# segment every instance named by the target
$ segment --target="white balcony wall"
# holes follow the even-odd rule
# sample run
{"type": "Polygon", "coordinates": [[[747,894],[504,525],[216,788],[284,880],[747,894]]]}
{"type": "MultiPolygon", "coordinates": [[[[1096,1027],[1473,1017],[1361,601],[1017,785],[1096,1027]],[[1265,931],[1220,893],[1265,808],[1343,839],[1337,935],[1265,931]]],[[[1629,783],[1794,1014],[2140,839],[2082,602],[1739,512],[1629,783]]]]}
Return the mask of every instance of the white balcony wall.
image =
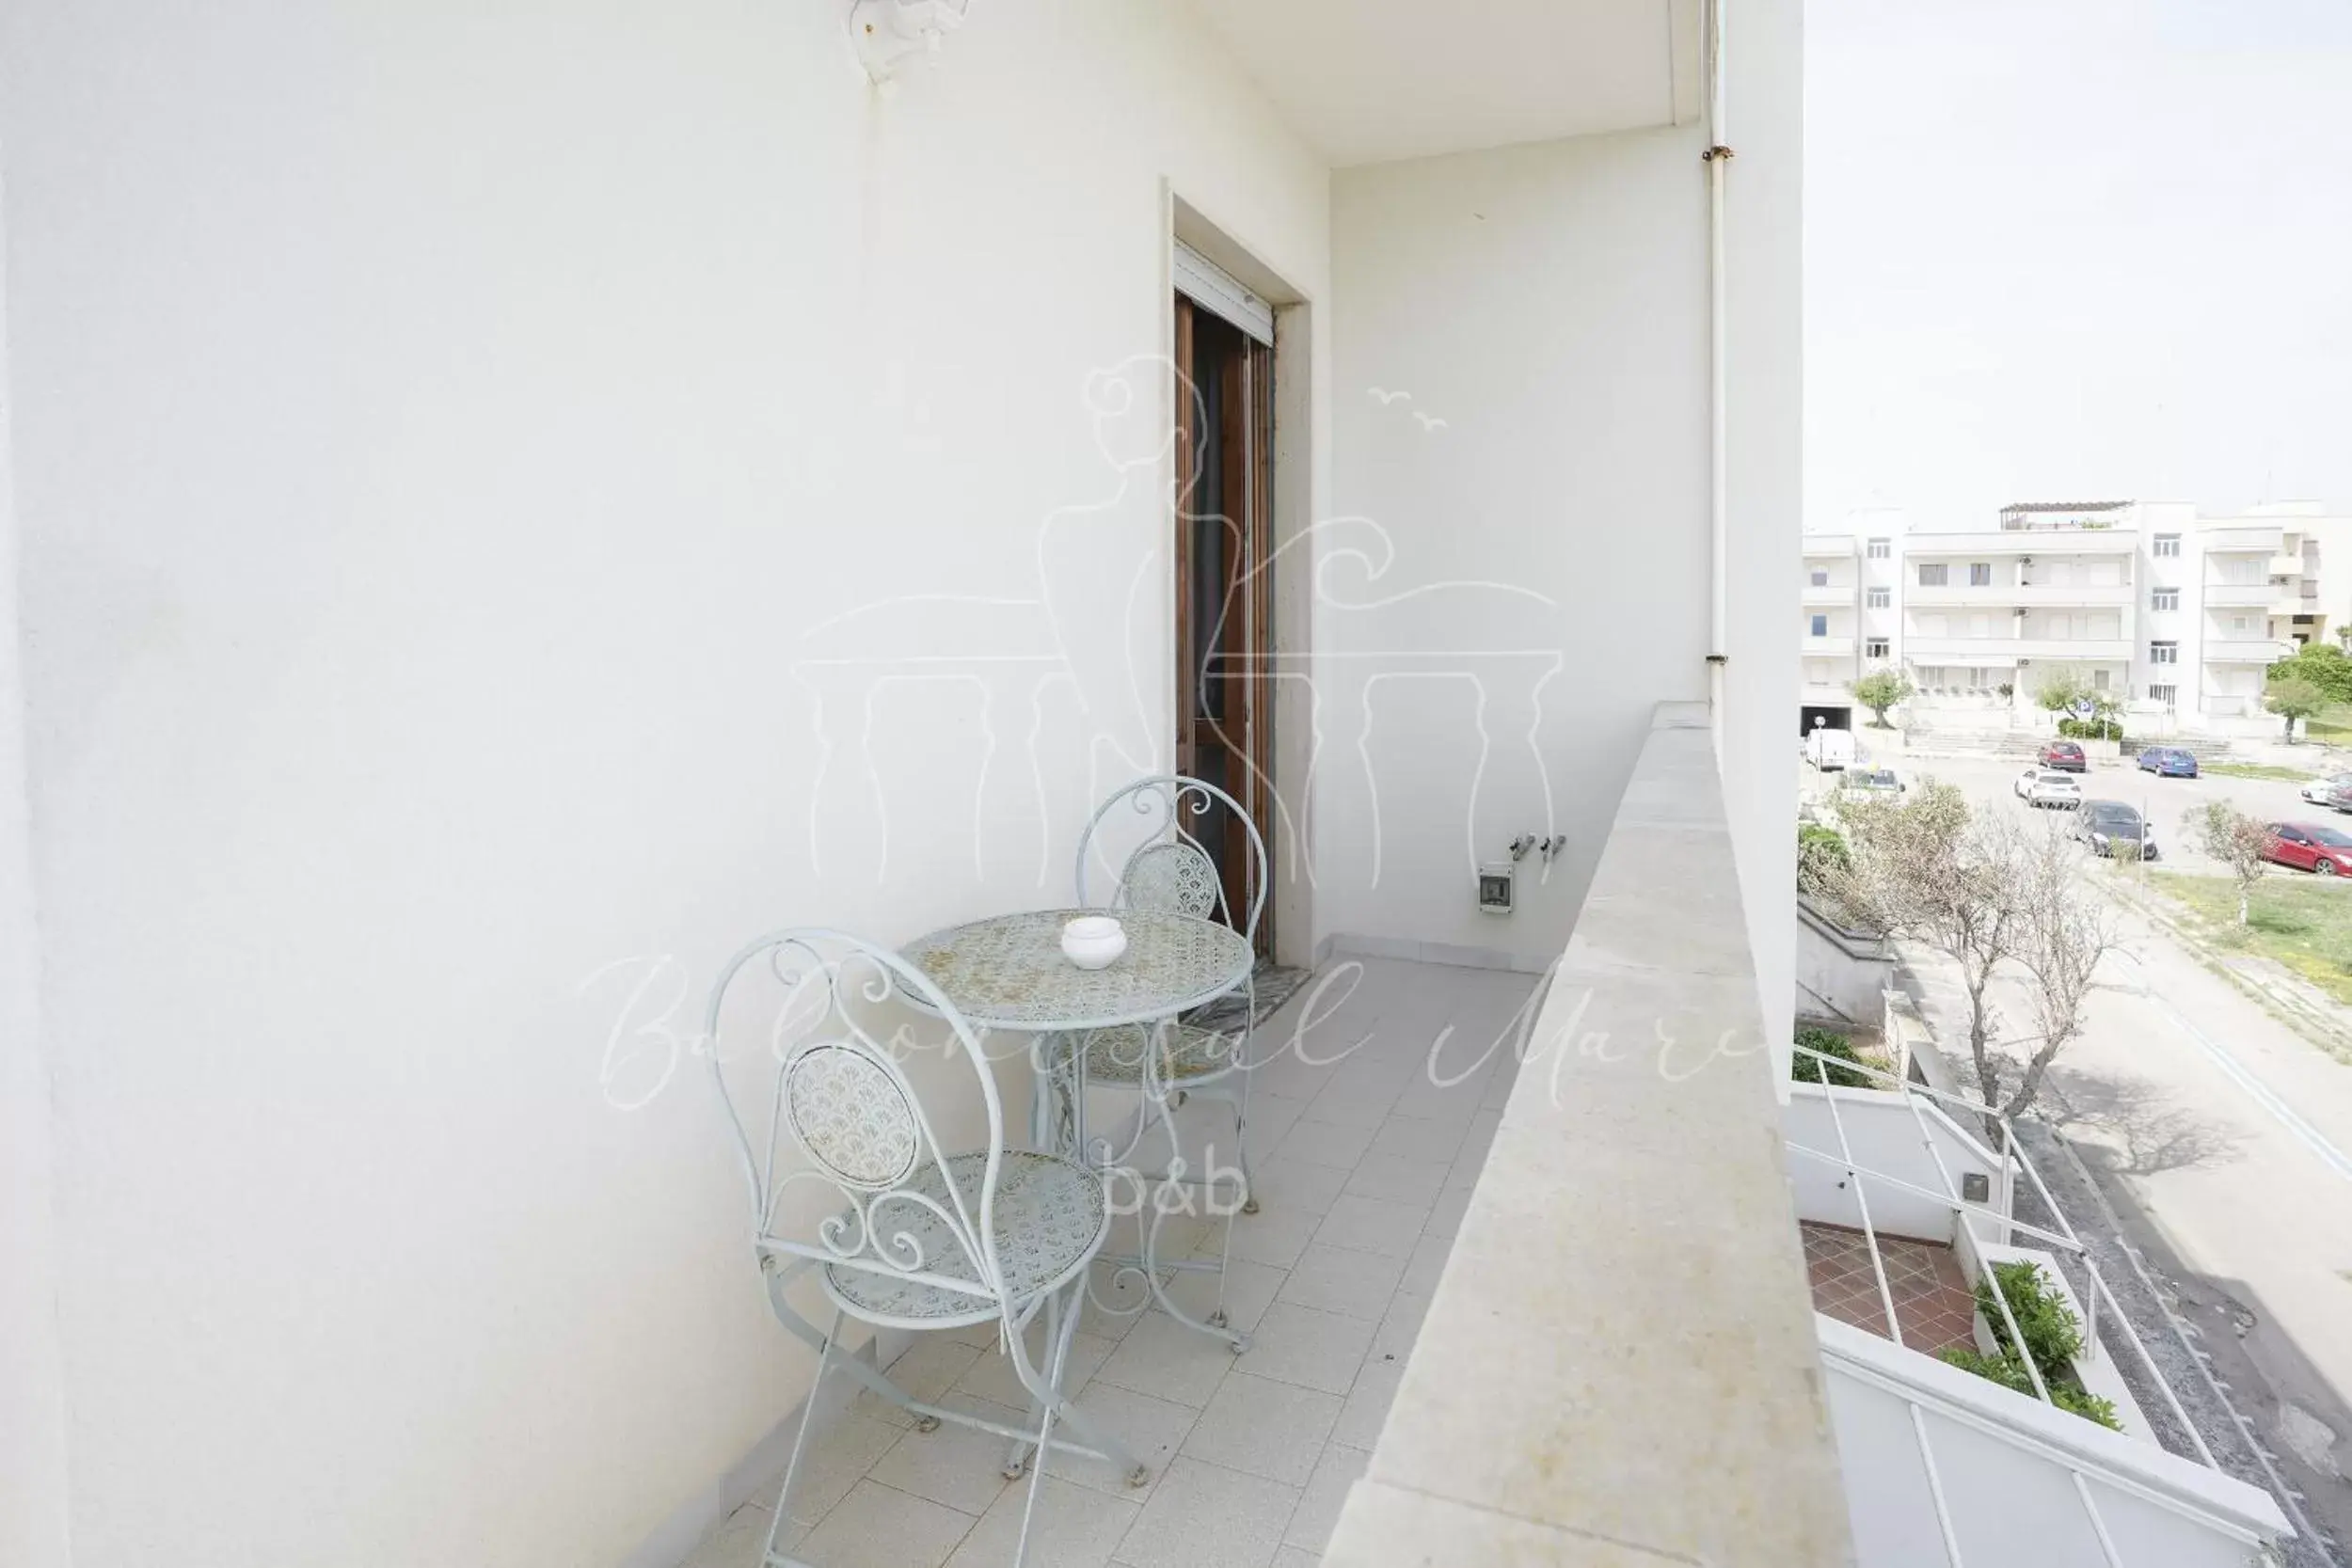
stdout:
{"type": "MultiPolygon", "coordinates": [[[[0,1337],[0,1562],[44,1568],[64,1561],[70,1549],[63,1357],[56,1319],[58,1267],[50,1107],[51,1074],[40,1010],[40,967],[32,830],[25,787],[27,774],[17,541],[9,436],[11,397],[0,401],[0,1323],[9,1326],[0,1337]]],[[[8,337],[6,301],[0,298],[0,367],[5,367],[8,337]]],[[[0,255],[8,238],[6,208],[0,208],[0,255]]]]}
{"type": "Polygon", "coordinates": [[[1907,1568],[1950,1560],[1938,1525],[1938,1490],[1963,1563],[2033,1563],[2038,1568],[2104,1568],[2115,1561],[2155,1568],[2239,1568],[2259,1559],[2254,1542],[2285,1533],[2285,1520],[2267,1494],[2210,1469],[1823,1316],[1817,1319],[1858,1568],[1907,1568]],[[1932,1481],[1921,1447],[1923,1433],[1934,1467],[1932,1481]],[[2116,1550],[2110,1557],[2099,1537],[2103,1527],[2116,1550]]]}
{"type": "MultiPolygon", "coordinates": [[[[1368,710],[1370,781],[1332,766],[1319,796],[1317,919],[1327,932],[1503,949],[1536,966],[1563,949],[1624,778],[1657,702],[1704,698],[1708,604],[1706,214],[1688,174],[1707,140],[1696,126],[1340,170],[1332,179],[1334,513],[1347,522],[1325,548],[1375,541],[1395,555],[1392,594],[1447,578],[1464,584],[1380,618],[1348,612],[1329,592],[1317,602],[1318,699],[1332,726],[1368,710]],[[1507,922],[1475,909],[1472,856],[1496,859],[1518,832],[1568,834],[1548,883],[1528,882],[1507,922]],[[1478,662],[1459,675],[1416,673],[1418,647],[1557,650],[1549,657],[1478,662]],[[1394,405],[1367,395],[1374,387],[1411,395],[1394,405]],[[1416,412],[1444,419],[1443,429],[1422,429],[1416,412]],[[1545,824],[1545,771],[1557,814],[1545,824]]],[[[1798,567],[1793,530],[1778,570],[1761,580],[1787,585],[1798,567]]],[[[1784,595],[1773,651],[1790,660],[1784,595]]],[[[1324,742],[1334,759],[1353,750],[1343,727],[1324,742]]],[[[1323,567],[1335,585],[1348,581],[1343,560],[1323,567]]]]}
{"type": "MultiPolygon", "coordinates": [[[[1863,1229],[1862,1209],[1845,1170],[1814,1156],[1850,1154],[1859,1167],[1935,1195],[1947,1191],[1945,1171],[1955,1185],[1972,1173],[1985,1178],[1989,1193],[1996,1190],[1997,1158],[1942,1112],[1925,1105],[1915,1118],[1911,1101],[1900,1091],[1821,1086],[1799,1082],[1783,1109],[1783,1132],[1788,1142],[1815,1153],[1788,1152],[1788,1168],[1797,1218],[1863,1229]],[[1936,1146],[1932,1155],[1922,1138],[1922,1125],[1936,1146]],[[1829,1096],[1836,1099],[1836,1119],[1830,1115],[1829,1096]]],[[[1957,1220],[1948,1203],[1864,1178],[1871,1227],[1880,1232],[1949,1244],[1956,1239],[1957,1220]]],[[[1810,1071],[1810,1059],[1798,1063],[1798,1071],[1810,1071]]]]}
{"type": "MultiPolygon", "coordinates": [[[[76,1561],[128,1564],[607,1563],[726,1469],[793,1407],[811,1358],[770,1321],[698,1068],[654,1092],[714,964],[751,933],[799,920],[901,939],[954,917],[1062,896],[1067,855],[1095,783],[1149,766],[1168,726],[1165,631],[1124,639],[1130,583],[1159,629],[1168,600],[1165,501],[1149,459],[1165,400],[1149,363],[1167,333],[1165,181],[1303,294],[1326,299],[1327,174],[1176,5],[976,6],[969,24],[889,96],[868,86],[833,6],[453,8],[221,1],[134,12],[29,0],[0,19],[15,495],[47,1062],[16,1053],[27,945],[22,818],[0,800],[0,1033],[54,1109],[55,1280],[9,1218],[9,1321],[57,1324],[69,1400],[20,1475],[57,1477],[71,1455],[70,1525],[76,1561]],[[1082,684],[1046,692],[1042,809],[1009,765],[1026,721],[1020,690],[991,720],[967,681],[894,686],[875,709],[880,800],[822,747],[808,692],[791,675],[820,619],[895,594],[1035,599],[1041,525],[1057,508],[1102,592],[1066,626],[1082,684]],[[1090,372],[1127,366],[1136,418],[1095,427],[1082,400],[1090,372]],[[982,749],[993,722],[1003,792],[981,791],[982,749]]],[[[1694,325],[1645,419],[1688,424],[1688,439],[1633,438],[1610,488],[1618,518],[1661,484],[1704,493],[1694,325]]],[[[1697,682],[1695,503],[1677,494],[1673,558],[1685,569],[1626,614],[1697,682]]],[[[1695,230],[1695,165],[1683,139],[1608,213],[1695,230]]],[[[61,1487],[12,1499],[0,1560],[49,1568],[61,1487]]],[[[1490,440],[1501,380],[1459,366],[1413,384],[1490,440]]],[[[1587,394],[1528,422],[1556,457],[1561,418],[1631,419],[1603,367],[1580,369],[1587,394]]],[[[1652,692],[1601,721],[1594,773],[1622,774],[1652,692]]],[[[37,1140],[1,1129],[9,1202],[42,1205],[37,1140]]],[[[43,1432],[41,1350],[12,1345],[8,1402],[43,1432]]],[[[1525,515],[1454,515],[1515,529],[1481,569],[1513,575],[1542,548],[1525,515]]],[[[1646,277],[1653,261],[1610,232],[1596,286],[1646,277]]],[[[1675,319],[1692,319],[1696,262],[1668,261],[1675,319]]]]}

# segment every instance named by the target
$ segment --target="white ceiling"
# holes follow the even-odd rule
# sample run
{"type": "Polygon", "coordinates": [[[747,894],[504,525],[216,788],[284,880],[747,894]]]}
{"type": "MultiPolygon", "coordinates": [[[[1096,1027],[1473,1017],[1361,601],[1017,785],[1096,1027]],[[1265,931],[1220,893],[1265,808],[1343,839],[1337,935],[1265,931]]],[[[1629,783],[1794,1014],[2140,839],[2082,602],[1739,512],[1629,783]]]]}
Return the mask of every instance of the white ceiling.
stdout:
{"type": "Polygon", "coordinates": [[[1192,0],[1194,7],[1294,126],[1339,166],[1690,121],[1700,108],[1700,0],[1192,0]]]}

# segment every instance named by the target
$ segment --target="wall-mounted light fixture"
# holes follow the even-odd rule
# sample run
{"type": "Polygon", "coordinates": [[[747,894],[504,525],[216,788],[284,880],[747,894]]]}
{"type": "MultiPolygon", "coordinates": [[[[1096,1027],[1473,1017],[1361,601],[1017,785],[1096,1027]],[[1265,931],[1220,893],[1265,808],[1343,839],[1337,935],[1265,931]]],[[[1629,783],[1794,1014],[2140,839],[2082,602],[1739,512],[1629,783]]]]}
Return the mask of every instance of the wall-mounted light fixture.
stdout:
{"type": "Polygon", "coordinates": [[[850,18],[851,36],[860,59],[871,79],[879,84],[892,80],[910,55],[935,52],[944,35],[962,24],[970,0],[854,0],[850,18]]]}

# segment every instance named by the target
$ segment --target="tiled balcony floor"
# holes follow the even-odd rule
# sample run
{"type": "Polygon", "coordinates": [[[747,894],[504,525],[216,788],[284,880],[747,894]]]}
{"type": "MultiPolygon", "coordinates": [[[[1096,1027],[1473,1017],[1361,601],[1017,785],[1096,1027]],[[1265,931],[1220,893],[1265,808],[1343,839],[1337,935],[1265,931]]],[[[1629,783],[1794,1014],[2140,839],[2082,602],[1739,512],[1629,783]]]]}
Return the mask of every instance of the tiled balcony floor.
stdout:
{"type": "MultiPolygon", "coordinates": [[[[1324,984],[1344,964],[1360,965],[1360,983],[1344,999],[1311,983],[1259,1027],[1250,1103],[1250,1145],[1263,1212],[1235,1218],[1227,1311],[1256,1341],[1241,1356],[1156,1311],[1117,1317],[1090,1305],[1072,1350],[1075,1402],[1133,1448],[1152,1471],[1149,1486],[1132,1490],[1104,1464],[1055,1458],[1039,1498],[1029,1560],[1060,1568],[1192,1568],[1206,1563],[1301,1568],[1317,1560],[1351,1483],[1363,1471],[1499,1119],[1512,1078],[1512,1020],[1534,990],[1534,976],[1380,959],[1337,959],[1316,976],[1324,984]],[[1451,1027],[1438,1057],[1439,1088],[1430,1074],[1431,1047],[1451,1027]]],[[[865,1396],[828,1431],[801,1485],[785,1547],[818,1568],[930,1568],[1009,1563],[1026,1484],[1002,1481],[1003,1444],[968,1429],[918,1433],[895,1408],[865,1396]]],[[[988,1328],[919,1337],[893,1370],[918,1397],[988,1406],[1013,1422],[1027,1403],[988,1328]]],[[[691,1568],[755,1568],[777,1485],[767,1483],[687,1560],[691,1568]]],[[[1205,1313],[1215,1275],[1192,1275],[1176,1287],[1180,1302],[1205,1313]]],[[[1208,1121],[1199,1102],[1184,1112],[1191,1151],[1208,1121]]],[[[1216,1235],[1199,1221],[1199,1253],[1214,1256],[1216,1235]]],[[[1114,1097],[1091,1101],[1094,1117],[1122,1103],[1114,1097]]]]}
{"type": "MultiPolygon", "coordinates": [[[[1883,1235],[1877,1239],[1904,1345],[1930,1354],[1953,1346],[1974,1348],[1975,1298],[1949,1246],[1883,1235]]],[[[1820,1312],[1883,1338],[1888,1337],[1884,1307],[1866,1236],[1861,1231],[1808,1221],[1800,1223],[1815,1307],[1820,1312]]]]}

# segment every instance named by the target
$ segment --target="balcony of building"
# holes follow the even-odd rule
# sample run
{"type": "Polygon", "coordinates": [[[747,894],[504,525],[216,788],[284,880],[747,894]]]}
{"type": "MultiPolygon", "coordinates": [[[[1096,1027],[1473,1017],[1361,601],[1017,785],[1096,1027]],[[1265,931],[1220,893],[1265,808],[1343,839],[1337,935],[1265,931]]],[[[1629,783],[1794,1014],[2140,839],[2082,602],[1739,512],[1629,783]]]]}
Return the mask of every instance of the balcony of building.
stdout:
{"type": "Polygon", "coordinates": [[[2133,604],[2135,590],[2129,582],[2107,583],[2016,581],[1978,585],[1960,580],[1937,584],[1906,583],[1905,604],[1920,608],[1952,607],[1986,610],[2097,608],[2122,608],[2133,604]]]}
{"type": "Polygon", "coordinates": [[[2259,581],[2248,580],[2230,581],[2210,579],[2202,587],[2203,603],[2207,609],[2247,608],[2266,610],[2281,594],[2266,578],[2259,581]]]}
{"type": "Polygon", "coordinates": [[[1856,640],[1851,634],[1832,634],[1816,636],[1808,633],[1800,639],[1800,653],[1805,658],[1851,658],[1856,647],[1856,640]]]}
{"type": "Polygon", "coordinates": [[[2269,664],[2286,657],[2294,651],[2292,643],[2283,639],[2242,636],[2208,636],[2201,644],[2201,656],[2205,662],[2222,664],[2269,664]]]}
{"type": "MultiPolygon", "coordinates": [[[[1793,1],[1388,6],[1220,1],[538,8],[371,7],[362,49],[333,8],[59,8],[0,38],[8,229],[5,646],[40,649],[1,716],[0,801],[1,970],[38,987],[0,987],[8,1146],[64,1195],[56,1241],[0,1268],[10,1341],[55,1370],[27,1466],[42,1538],[7,1568],[161,1561],[633,1568],[739,1560],[803,1416],[819,1453],[782,1548],[813,1565],[1009,1562],[1006,1447],[850,1386],[774,1310],[774,1239],[711,1096],[713,978],[757,932],[822,925],[898,953],[966,923],[1068,912],[1079,836],[1112,788],[1176,768],[1224,779],[1272,842],[1261,927],[1196,937],[1315,987],[1360,958],[1361,1055],[1289,1057],[1252,1102],[1260,1212],[1236,1217],[1225,1309],[1244,1354],[1156,1309],[1088,1319],[1071,1363],[1077,1401],[1142,1458],[1141,1484],[1048,1463],[1031,1561],[1263,1564],[1322,1546],[1344,1562],[1509,1537],[1558,1557],[1603,1534],[1671,1555],[1790,1564],[1843,1558],[1844,1509],[1771,1117],[1793,958],[1792,876],[1788,554],[1799,539],[1801,8],[1793,1]],[[1426,1076],[1415,1051],[1500,1030],[1552,965],[1546,1070],[1426,1076]],[[1701,1058],[1728,1031],[1737,1050],[1687,1085],[1581,1054],[1593,1030],[1645,1042],[1661,1020],[1701,1058]],[[1719,1202],[1743,1236],[1700,1256],[1626,1216],[1628,1198],[1719,1202]],[[1673,1301],[1698,1354],[1675,1367],[1622,1359],[1673,1301]],[[1712,59],[1742,105],[1735,177],[1707,107],[1712,59]]],[[[1025,1409],[990,1335],[886,1323],[838,1347],[942,1407],[1025,1409]]],[[[924,1107],[975,1144],[1038,1077],[1021,1054],[924,1107]]],[[[771,1142],[810,1245],[843,1241],[806,1142],[771,1142]]],[[[1053,1132],[1013,1117],[1021,1153],[1054,1155],[1053,1132]]]]}
{"type": "Polygon", "coordinates": [[[2118,663],[2132,657],[2133,641],[2123,637],[2075,637],[2072,638],[1913,633],[1905,635],[1904,656],[1923,662],[1960,665],[1985,665],[2030,661],[2118,663]]]}
{"type": "Polygon", "coordinates": [[[2316,576],[2298,576],[2274,578],[2271,588],[2272,597],[2267,608],[2270,614],[2281,616],[2312,615],[2319,613],[2320,587],[2316,576]]]}
{"type": "Polygon", "coordinates": [[[2089,527],[2037,528],[1913,532],[1906,537],[1906,558],[2015,556],[2107,558],[2136,554],[2139,535],[2130,529],[2089,527]]]}
{"type": "Polygon", "coordinates": [[[2285,534],[2280,527],[2257,525],[2236,525],[2201,529],[2198,535],[2205,554],[2241,556],[2258,554],[2269,560],[2296,560],[2299,569],[2299,558],[2281,555],[2285,534]]]}
{"type": "Polygon", "coordinates": [[[1802,604],[1807,608],[1836,609],[1851,609],[1856,601],[1858,583],[1850,580],[1817,583],[1808,579],[1803,586],[1801,592],[1802,604]]]}
{"type": "MultiPolygon", "coordinates": [[[[1643,744],[1564,955],[1541,976],[1373,954],[1335,954],[1258,1028],[1249,1112],[1258,1212],[1174,1222],[1163,1254],[1228,1261],[1221,1302],[1227,1322],[1250,1339],[1242,1353],[1153,1307],[1135,1280],[1101,1264],[1072,1350],[1076,1407],[1133,1449],[1147,1476],[1076,1456],[1049,1458],[1037,1507],[1056,1563],[1274,1563],[1568,1562],[1596,1537],[1671,1560],[1798,1564],[1842,1560],[1851,1509],[1833,1445],[1801,1243],[1782,1171],[1775,1088],[1788,1058],[1763,1039],[1738,881],[1718,876],[1728,836],[1704,708],[1662,707],[1643,744]],[[1705,1250],[1659,1254],[1650,1224],[1703,1202],[1713,1216],[1705,1250]],[[1597,1348],[1651,1342],[1669,1320],[1679,1356],[1621,1356],[1597,1348]],[[1707,1486],[1688,1485],[1692,1453],[1706,1454],[1707,1486]],[[1654,895],[1661,884],[1693,890],[1669,909],[1654,895]]],[[[779,1526],[771,1467],[744,1477],[749,1494],[685,1560],[693,1568],[756,1568],[772,1531],[779,1562],[1005,1562],[1027,1485],[1004,1474],[1006,1448],[864,1396],[825,1409],[803,1503],[779,1526]]],[[[922,1399],[1017,1422],[1025,1398],[991,1329],[884,1346],[883,1364],[922,1399]]],[[[1169,1276],[1178,1304],[1203,1315],[1218,1299],[1213,1275],[1169,1276]]],[[[1179,1139],[1207,1134],[1215,1121],[1194,1106],[1180,1117],[1179,1139]]]]}

